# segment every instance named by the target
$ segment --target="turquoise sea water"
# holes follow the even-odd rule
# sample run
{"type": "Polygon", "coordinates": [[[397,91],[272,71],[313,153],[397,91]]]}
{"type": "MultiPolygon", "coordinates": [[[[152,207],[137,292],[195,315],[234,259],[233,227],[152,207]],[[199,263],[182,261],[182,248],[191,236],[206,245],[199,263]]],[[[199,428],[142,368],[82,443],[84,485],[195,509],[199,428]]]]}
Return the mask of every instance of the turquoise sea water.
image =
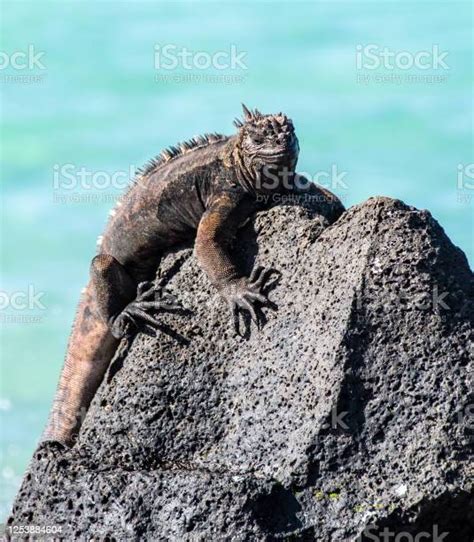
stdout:
{"type": "Polygon", "coordinates": [[[417,207],[429,209],[457,245],[473,259],[472,146],[472,10],[470,2],[218,2],[35,2],[1,3],[0,73],[2,136],[1,166],[2,206],[1,233],[2,247],[1,314],[1,491],[0,514],[4,518],[44,424],[57,381],[80,289],[85,283],[98,234],[129,170],[140,166],[166,146],[206,131],[232,132],[232,119],[240,113],[240,101],[267,112],[283,110],[293,118],[301,146],[299,168],[338,193],[348,207],[378,193],[399,198],[417,207]],[[13,53],[30,50],[30,67],[11,66],[13,53]],[[395,67],[379,66],[383,48],[397,56],[395,67]],[[433,61],[435,45],[442,59],[433,61]],[[419,67],[406,68],[416,58],[419,67]]]}

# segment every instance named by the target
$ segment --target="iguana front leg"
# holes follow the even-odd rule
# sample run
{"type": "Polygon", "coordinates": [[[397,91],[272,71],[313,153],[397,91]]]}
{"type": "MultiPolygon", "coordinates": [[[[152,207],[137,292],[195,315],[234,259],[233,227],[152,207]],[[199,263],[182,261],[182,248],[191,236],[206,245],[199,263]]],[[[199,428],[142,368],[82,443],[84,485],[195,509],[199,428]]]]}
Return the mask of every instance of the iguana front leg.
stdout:
{"type": "Polygon", "coordinates": [[[255,210],[252,205],[245,201],[239,201],[238,197],[231,194],[224,193],[216,199],[202,217],[197,232],[195,246],[196,255],[200,264],[212,283],[223,297],[228,301],[234,316],[234,321],[238,332],[238,311],[243,309],[249,312],[253,321],[258,324],[259,319],[256,308],[257,304],[264,305],[269,303],[267,296],[262,291],[266,282],[273,270],[260,267],[255,268],[249,277],[243,276],[237,270],[230,257],[228,250],[229,243],[234,236],[240,224],[255,210]]]}

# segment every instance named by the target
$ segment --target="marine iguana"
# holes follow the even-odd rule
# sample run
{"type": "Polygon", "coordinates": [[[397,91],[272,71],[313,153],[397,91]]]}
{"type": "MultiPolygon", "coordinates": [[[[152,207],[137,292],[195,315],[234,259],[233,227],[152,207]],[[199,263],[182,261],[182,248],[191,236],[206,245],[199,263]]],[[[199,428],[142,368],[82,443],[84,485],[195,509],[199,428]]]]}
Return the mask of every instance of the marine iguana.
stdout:
{"type": "MultiPolygon", "coordinates": [[[[49,421],[41,440],[71,447],[80,428],[81,420],[102,380],[121,338],[135,332],[142,324],[156,328],[158,321],[152,313],[159,310],[175,310],[178,305],[166,297],[157,298],[153,281],[163,252],[177,244],[195,239],[195,255],[211,282],[228,302],[234,314],[238,311],[248,311],[254,321],[258,320],[257,309],[269,302],[263,289],[272,270],[256,267],[249,277],[241,275],[231,259],[227,245],[240,226],[269,199],[260,196],[291,191],[288,182],[294,175],[299,149],[292,121],[285,114],[267,115],[243,107],[243,121],[236,119],[234,123],[238,130],[236,135],[207,134],[167,149],[138,172],[134,183],[112,212],[90,268],[90,280],[80,299],[49,421]],[[278,181],[280,173],[287,183],[278,181]]],[[[335,221],[343,209],[342,204],[331,193],[323,193],[335,221]]]]}

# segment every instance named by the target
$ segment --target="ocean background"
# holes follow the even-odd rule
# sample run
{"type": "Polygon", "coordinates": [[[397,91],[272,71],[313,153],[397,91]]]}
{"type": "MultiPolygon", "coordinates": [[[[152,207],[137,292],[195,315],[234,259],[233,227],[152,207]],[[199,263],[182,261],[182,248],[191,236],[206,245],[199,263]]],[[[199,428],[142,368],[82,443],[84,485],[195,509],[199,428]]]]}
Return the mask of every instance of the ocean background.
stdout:
{"type": "Polygon", "coordinates": [[[138,2],[1,2],[0,62],[1,118],[1,276],[0,292],[1,413],[0,522],[5,518],[46,420],[58,378],[80,290],[87,280],[89,263],[108,212],[132,171],[165,147],[203,132],[233,133],[232,120],[241,113],[240,102],[267,112],[285,111],[294,121],[301,148],[298,168],[337,193],[348,207],[378,194],[399,198],[414,206],[430,210],[456,245],[473,261],[472,52],[472,2],[138,2]],[[366,46],[377,52],[385,48],[399,55],[399,67],[377,67],[373,57],[356,57],[366,46]],[[446,54],[439,66],[406,68],[412,57],[420,52],[432,53],[435,46],[446,54]],[[31,63],[22,69],[5,65],[14,52],[29,50],[31,63]],[[217,67],[204,68],[211,60],[217,67]],[[187,51],[192,57],[176,56],[187,51]]]}

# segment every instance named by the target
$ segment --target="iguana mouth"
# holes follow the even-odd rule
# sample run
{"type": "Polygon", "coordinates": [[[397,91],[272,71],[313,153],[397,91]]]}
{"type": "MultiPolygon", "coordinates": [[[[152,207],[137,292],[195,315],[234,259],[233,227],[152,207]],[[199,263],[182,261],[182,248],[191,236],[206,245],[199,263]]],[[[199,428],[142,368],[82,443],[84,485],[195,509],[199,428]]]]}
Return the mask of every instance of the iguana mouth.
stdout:
{"type": "Polygon", "coordinates": [[[263,158],[274,160],[278,160],[286,158],[290,159],[297,155],[299,149],[298,145],[297,140],[294,135],[291,135],[282,141],[279,141],[277,144],[258,149],[256,154],[257,154],[263,158]]]}
{"type": "Polygon", "coordinates": [[[270,150],[263,150],[258,152],[257,155],[262,158],[269,162],[279,162],[287,160],[291,160],[295,158],[296,152],[296,145],[291,145],[290,147],[286,147],[280,150],[276,151],[274,149],[270,150]]]}
{"type": "Polygon", "coordinates": [[[284,152],[265,152],[259,153],[259,155],[271,161],[277,161],[288,156],[289,155],[288,153],[283,151],[284,152]]]}

